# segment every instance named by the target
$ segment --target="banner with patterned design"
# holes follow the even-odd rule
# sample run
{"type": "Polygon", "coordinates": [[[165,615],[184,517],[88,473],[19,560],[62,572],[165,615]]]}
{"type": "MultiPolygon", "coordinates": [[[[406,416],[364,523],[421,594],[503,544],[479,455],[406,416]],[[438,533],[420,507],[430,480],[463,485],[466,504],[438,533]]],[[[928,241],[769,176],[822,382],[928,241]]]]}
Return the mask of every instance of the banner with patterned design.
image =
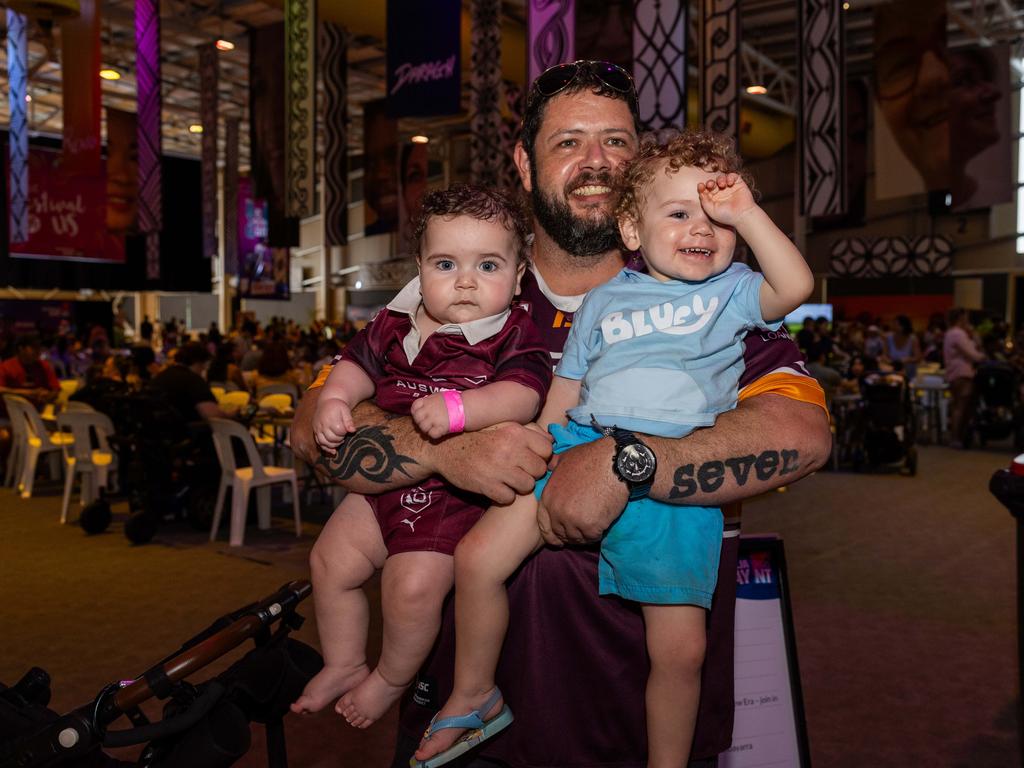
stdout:
{"type": "Polygon", "coordinates": [[[943,236],[923,236],[915,238],[894,237],[864,238],[843,238],[833,243],[830,256],[830,275],[834,277],[864,277],[947,276],[952,272],[953,246],[950,240],[943,236]]]}
{"type": "Polygon", "coordinates": [[[472,59],[470,125],[471,133],[470,146],[471,178],[474,183],[491,187],[499,186],[502,160],[500,97],[501,75],[500,46],[501,36],[501,0],[471,0],[471,14],[472,36],[471,43],[472,59]]]}
{"type": "Polygon", "coordinates": [[[637,0],[634,7],[632,43],[632,69],[637,91],[641,123],[646,129],[657,130],[672,128],[682,129],[686,127],[687,109],[687,53],[688,3],[663,3],[659,0],[637,0]]]}
{"type": "MultiPolygon", "coordinates": [[[[143,233],[157,232],[162,228],[161,121],[160,29],[159,0],[135,0],[136,61],[139,198],[139,227],[143,233]]],[[[148,261],[147,278],[154,279],[159,278],[159,261],[157,248],[157,259],[152,262],[148,261]]],[[[147,253],[152,257],[153,247],[148,244],[147,253]]]]}
{"type": "Polygon", "coordinates": [[[323,177],[324,193],[324,246],[346,245],[348,237],[348,169],[347,146],[348,141],[347,86],[347,53],[349,36],[345,28],[335,24],[325,23],[321,25],[321,71],[324,94],[323,117],[324,157],[323,177]]]}
{"type": "Polygon", "coordinates": [[[286,214],[291,217],[307,217],[316,213],[319,207],[315,187],[316,158],[316,0],[286,0],[285,5],[285,88],[287,125],[286,129],[287,143],[285,159],[286,193],[286,214]]]}
{"type": "Polygon", "coordinates": [[[7,53],[9,88],[9,122],[8,145],[9,175],[8,179],[9,223],[9,241],[15,243],[27,241],[29,233],[28,204],[29,183],[28,168],[27,70],[27,38],[25,17],[7,8],[6,14],[7,26],[7,53]]]}
{"type": "Polygon", "coordinates": [[[203,129],[201,143],[202,213],[202,238],[204,258],[216,258],[218,246],[217,229],[217,165],[218,143],[218,53],[213,42],[197,46],[199,62],[200,96],[200,120],[203,129]]]}
{"type": "Polygon", "coordinates": [[[569,62],[575,60],[575,0],[527,0],[528,54],[528,82],[532,83],[537,76],[550,67],[560,63],[569,62]]]}
{"type": "Polygon", "coordinates": [[[222,279],[227,280],[229,275],[237,274],[238,268],[238,212],[239,172],[239,141],[240,121],[239,117],[229,117],[225,122],[224,162],[223,179],[223,240],[224,263],[222,279]]]}
{"type": "Polygon", "coordinates": [[[739,136],[740,74],[740,24],[738,0],[701,0],[701,42],[699,59],[701,116],[703,128],[731,137],[738,143],[739,136]]]}

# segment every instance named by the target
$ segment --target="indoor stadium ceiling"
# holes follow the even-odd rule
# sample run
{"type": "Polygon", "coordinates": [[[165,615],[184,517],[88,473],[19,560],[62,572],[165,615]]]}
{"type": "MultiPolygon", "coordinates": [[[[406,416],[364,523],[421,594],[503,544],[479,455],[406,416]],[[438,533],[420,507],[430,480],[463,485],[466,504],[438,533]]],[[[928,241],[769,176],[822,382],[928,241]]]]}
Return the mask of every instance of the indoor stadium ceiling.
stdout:
{"type": "MultiPolygon", "coordinates": [[[[189,126],[199,122],[199,82],[196,46],[223,37],[235,43],[234,51],[220,53],[220,115],[241,117],[241,164],[248,165],[248,127],[246,106],[248,95],[248,29],[284,20],[279,0],[161,0],[164,151],[197,158],[200,146],[200,135],[189,133],[189,126]]],[[[349,51],[350,145],[354,153],[361,147],[361,104],[384,95],[385,61],[385,0],[320,0],[320,18],[344,25],[352,36],[349,51]]],[[[744,78],[794,82],[797,66],[796,7],[794,0],[740,0],[744,54],[744,78]]],[[[60,136],[62,123],[59,25],[30,25],[29,67],[30,127],[37,134],[60,136]]],[[[121,80],[103,82],[103,105],[135,112],[134,0],[102,0],[103,65],[120,71],[121,80]]],[[[954,45],[980,40],[1020,40],[1024,31],[1024,14],[1016,0],[955,0],[950,3],[949,44],[954,45]]],[[[871,58],[872,7],[880,0],[850,0],[847,19],[847,60],[851,73],[866,72],[871,58]]],[[[468,131],[468,120],[463,116],[401,121],[402,133],[425,132],[429,135],[468,131]]],[[[503,0],[505,45],[520,44],[525,34],[525,0],[503,0]]],[[[791,97],[769,92],[765,107],[792,112],[791,97]]],[[[0,123],[7,124],[8,106],[5,92],[0,104],[0,123]]],[[[506,76],[516,78],[511,55],[505,54],[506,76]]],[[[0,68],[6,83],[6,48],[0,48],[0,68]]],[[[692,4],[691,23],[696,25],[696,3],[692,4]]],[[[463,0],[464,14],[468,12],[469,0],[463,0]]]]}

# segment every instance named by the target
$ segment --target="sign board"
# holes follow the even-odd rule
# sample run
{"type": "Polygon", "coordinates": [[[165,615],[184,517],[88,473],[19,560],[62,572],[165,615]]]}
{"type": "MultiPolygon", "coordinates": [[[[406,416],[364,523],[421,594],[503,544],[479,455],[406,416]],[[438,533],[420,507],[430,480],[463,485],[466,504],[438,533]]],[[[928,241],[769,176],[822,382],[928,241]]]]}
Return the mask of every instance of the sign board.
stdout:
{"type": "Polygon", "coordinates": [[[810,763],[791,609],[789,603],[785,558],[782,540],[775,536],[745,537],[741,538],[737,569],[737,589],[735,635],[735,716],[732,747],[719,757],[719,768],[810,768],[810,763]]]}

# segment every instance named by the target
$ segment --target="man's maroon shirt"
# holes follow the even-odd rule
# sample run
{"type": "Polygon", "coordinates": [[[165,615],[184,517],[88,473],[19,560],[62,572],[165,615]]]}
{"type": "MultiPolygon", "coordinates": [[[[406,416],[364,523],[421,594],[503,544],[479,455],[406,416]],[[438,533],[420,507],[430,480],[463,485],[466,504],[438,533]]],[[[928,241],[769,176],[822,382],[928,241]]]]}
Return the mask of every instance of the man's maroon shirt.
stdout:
{"type": "MultiPolygon", "coordinates": [[[[525,563],[509,583],[510,623],[495,679],[516,719],[511,726],[480,748],[479,756],[518,768],[645,768],[647,752],[645,690],[649,669],[642,615],[637,604],[598,594],[598,548],[543,549],[525,563]]],[[[717,586],[708,620],[708,643],[702,675],[700,704],[692,753],[694,759],[713,757],[731,745],[734,707],[733,693],[734,629],[738,522],[726,520],[717,586]]],[[[415,743],[451,692],[455,642],[453,602],[449,595],[438,642],[401,706],[400,727],[415,743]]],[[[753,332],[745,338],[743,386],[765,374],[783,368],[800,370],[803,358],[787,335],[753,332]]],[[[556,309],[541,291],[532,271],[526,271],[518,304],[529,311],[555,359],[561,354],[574,315],[556,309]]]]}

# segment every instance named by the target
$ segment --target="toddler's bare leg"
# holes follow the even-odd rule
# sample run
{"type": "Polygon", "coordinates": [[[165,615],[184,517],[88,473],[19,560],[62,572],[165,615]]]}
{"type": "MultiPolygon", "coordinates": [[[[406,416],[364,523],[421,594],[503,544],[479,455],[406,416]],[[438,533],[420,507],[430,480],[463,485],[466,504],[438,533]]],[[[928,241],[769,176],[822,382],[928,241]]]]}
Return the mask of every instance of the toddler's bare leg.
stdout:
{"type": "MultiPolygon", "coordinates": [[[[456,616],[456,661],[453,692],[437,716],[438,720],[451,716],[464,715],[482,706],[495,687],[494,675],[509,619],[508,598],[504,583],[526,558],[544,544],[537,525],[535,497],[531,494],[519,498],[508,507],[491,507],[459,544],[455,552],[456,616]]],[[[447,729],[420,743],[416,758],[423,760],[448,748],[463,732],[457,729],[447,729]]],[[[488,712],[482,713],[485,720],[497,715],[504,705],[500,699],[488,712]]]]}
{"type": "Polygon", "coordinates": [[[413,680],[417,671],[429,653],[440,627],[442,604],[454,582],[453,556],[435,552],[408,552],[395,554],[385,561],[382,577],[383,641],[382,653],[377,667],[358,685],[339,700],[336,709],[352,726],[364,728],[385,714],[413,680]]]}
{"type": "Polygon", "coordinates": [[[310,565],[314,587],[313,593],[320,639],[325,666],[306,686],[301,696],[291,706],[292,712],[301,713],[318,711],[357,685],[369,675],[365,650],[369,618],[368,604],[362,586],[384,562],[387,554],[377,521],[365,498],[357,494],[348,494],[323,529],[310,555],[310,565]]]}
{"type": "Polygon", "coordinates": [[[691,605],[644,605],[642,609],[645,621],[646,639],[651,665],[646,691],[646,708],[648,739],[648,768],[683,768],[688,763],[697,713],[700,688],[700,676],[706,647],[705,609],[691,605]]]}

